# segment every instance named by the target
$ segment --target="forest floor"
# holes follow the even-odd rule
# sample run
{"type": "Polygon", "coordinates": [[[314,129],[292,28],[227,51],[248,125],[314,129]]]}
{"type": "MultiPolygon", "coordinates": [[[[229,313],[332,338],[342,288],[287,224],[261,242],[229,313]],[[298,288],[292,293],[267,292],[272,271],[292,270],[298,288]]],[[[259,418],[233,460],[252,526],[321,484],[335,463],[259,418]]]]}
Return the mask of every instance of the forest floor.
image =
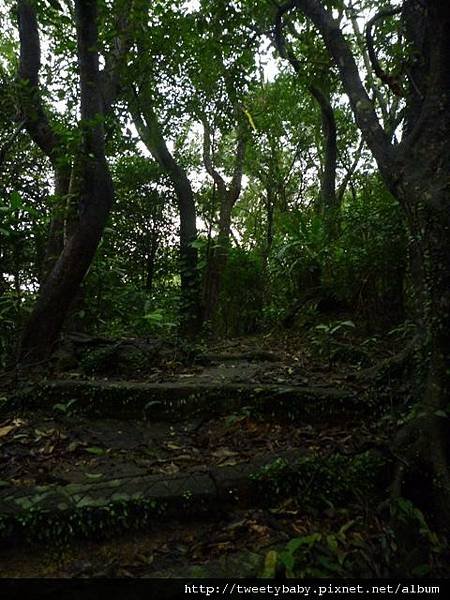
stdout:
{"type": "MultiPolygon", "coordinates": [[[[385,489],[385,457],[396,419],[396,394],[406,398],[408,390],[383,377],[383,383],[378,382],[374,365],[387,364],[402,345],[389,339],[373,338],[370,347],[356,336],[316,340],[273,335],[222,341],[194,349],[158,340],[109,340],[76,336],[69,340],[48,372],[24,381],[17,390],[6,392],[0,420],[0,532],[4,542],[0,551],[1,577],[132,576],[240,576],[261,575],[273,553],[283,551],[290,540],[315,533],[335,540],[331,557],[326,558],[330,569],[344,568],[343,553],[350,553],[354,544],[370,549],[380,532],[377,520],[370,516],[370,506],[385,489]]],[[[367,558],[367,574],[377,568],[367,558]]]]}

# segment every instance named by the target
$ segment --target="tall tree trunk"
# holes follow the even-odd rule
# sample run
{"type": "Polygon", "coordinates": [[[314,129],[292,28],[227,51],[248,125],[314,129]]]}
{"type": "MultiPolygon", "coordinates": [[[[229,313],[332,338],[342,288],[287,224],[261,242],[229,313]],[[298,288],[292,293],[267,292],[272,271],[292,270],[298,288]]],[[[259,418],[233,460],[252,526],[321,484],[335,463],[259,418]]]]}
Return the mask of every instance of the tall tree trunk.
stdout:
{"type": "Polygon", "coordinates": [[[426,372],[424,392],[419,401],[419,417],[411,421],[399,434],[397,454],[401,456],[393,486],[394,495],[404,493],[411,471],[423,470],[427,479],[431,502],[437,522],[450,533],[450,524],[449,425],[448,408],[450,388],[450,233],[450,156],[448,149],[450,132],[450,8],[447,0],[404,0],[402,18],[411,57],[406,105],[406,123],[404,139],[397,145],[391,144],[389,135],[383,129],[360,77],[355,59],[339,25],[320,0],[290,0],[283,6],[282,15],[294,8],[301,10],[320,31],[329,53],[334,59],[358,125],[377,162],[385,183],[404,208],[411,235],[415,242],[413,254],[415,273],[419,274],[415,289],[419,296],[425,336],[423,368],[426,372]]]}
{"type": "Polygon", "coordinates": [[[83,137],[83,157],[80,171],[81,175],[79,207],[79,222],[76,230],[67,242],[58,260],[42,286],[33,312],[24,330],[20,346],[19,358],[20,364],[29,364],[47,358],[57,339],[70,306],[91,263],[101,238],[113,199],[113,187],[105,157],[103,124],[101,118],[103,106],[100,85],[97,45],[98,44],[97,9],[95,0],[76,0],[75,7],[81,100],[81,125],[83,137]]]}
{"type": "MultiPolygon", "coordinates": [[[[334,238],[339,234],[340,208],[340,201],[342,197],[336,189],[337,153],[337,127],[334,112],[329,95],[325,92],[315,83],[311,83],[308,87],[311,94],[318,104],[321,112],[322,130],[324,141],[323,171],[321,176],[320,189],[320,211],[324,218],[327,232],[330,239],[334,238]]],[[[283,17],[286,11],[285,6],[279,6],[276,17],[275,40],[276,46],[281,56],[289,61],[297,75],[301,76],[302,70],[300,62],[292,49],[287,45],[283,30],[283,17]]],[[[297,30],[291,28],[293,34],[298,37],[297,30]]]]}
{"type": "MultiPolygon", "coordinates": [[[[450,134],[450,7],[444,0],[421,2],[417,0],[406,0],[403,9],[403,20],[408,39],[420,60],[416,60],[409,73],[410,85],[407,101],[406,137],[400,148],[402,171],[396,187],[398,196],[406,211],[409,227],[415,244],[416,292],[421,308],[421,323],[427,337],[423,349],[423,366],[426,370],[424,394],[421,400],[421,416],[400,434],[398,446],[409,461],[416,457],[420,465],[430,476],[430,486],[436,521],[450,533],[449,417],[448,406],[450,395],[450,156],[448,149],[450,134]]],[[[395,484],[397,492],[401,492],[408,475],[400,464],[395,484]]]]}
{"type": "Polygon", "coordinates": [[[321,210],[325,223],[329,238],[332,239],[336,237],[339,232],[340,208],[336,188],[337,152],[337,127],[333,109],[329,96],[316,85],[309,85],[311,93],[317,102],[320,108],[322,121],[322,129],[324,140],[324,164],[320,188],[321,210]]]}
{"type": "Polygon", "coordinates": [[[180,260],[182,331],[188,335],[194,335],[199,331],[201,323],[200,284],[197,264],[198,260],[197,251],[194,244],[197,238],[196,211],[193,191],[186,172],[170,152],[164,139],[156,113],[147,98],[141,100],[135,92],[129,103],[130,112],[137,130],[142,140],[154,158],[170,178],[177,197],[180,220],[180,260]]]}
{"type": "MultiPolygon", "coordinates": [[[[419,186],[417,179],[417,168],[405,174],[405,182],[402,192],[402,199],[408,213],[409,229],[414,240],[414,260],[412,278],[415,289],[415,299],[419,309],[418,320],[419,331],[424,338],[420,349],[419,372],[425,379],[417,385],[423,396],[419,400],[419,416],[399,432],[396,442],[396,453],[404,458],[397,468],[392,491],[396,495],[401,495],[413,483],[411,469],[417,478],[417,472],[430,484],[432,507],[436,523],[450,532],[450,485],[448,443],[450,431],[448,420],[448,408],[450,396],[450,379],[449,375],[450,355],[450,225],[450,178],[444,176],[438,181],[429,163],[419,177],[424,182],[433,175],[428,184],[419,186]]],[[[436,148],[434,144],[427,147],[431,153],[436,148]]],[[[447,164],[447,173],[450,173],[450,165],[447,164]]]]}
{"type": "Polygon", "coordinates": [[[211,251],[208,262],[204,287],[204,320],[211,323],[215,318],[218,306],[220,294],[223,273],[227,262],[230,243],[231,217],[231,212],[229,204],[226,200],[221,203],[219,222],[219,232],[214,242],[214,246],[211,251]]]}

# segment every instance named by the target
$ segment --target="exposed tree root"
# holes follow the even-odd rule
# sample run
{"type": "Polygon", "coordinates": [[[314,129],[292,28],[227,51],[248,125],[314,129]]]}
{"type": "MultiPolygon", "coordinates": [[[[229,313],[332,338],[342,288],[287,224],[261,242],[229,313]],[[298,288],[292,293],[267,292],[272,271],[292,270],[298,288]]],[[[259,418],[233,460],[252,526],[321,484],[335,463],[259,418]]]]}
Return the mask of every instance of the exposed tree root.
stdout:
{"type": "Polygon", "coordinates": [[[450,429],[448,418],[434,414],[424,414],[419,416],[405,426],[399,433],[394,445],[396,454],[399,458],[396,465],[391,490],[392,499],[398,498],[402,496],[411,498],[430,515],[435,525],[441,532],[450,533],[450,476],[448,460],[448,441],[450,429]]]}
{"type": "Polygon", "coordinates": [[[377,380],[399,371],[406,366],[408,362],[411,358],[419,345],[420,336],[414,336],[405,346],[400,352],[384,360],[369,368],[359,371],[357,375],[358,379],[372,379],[377,380]]]}

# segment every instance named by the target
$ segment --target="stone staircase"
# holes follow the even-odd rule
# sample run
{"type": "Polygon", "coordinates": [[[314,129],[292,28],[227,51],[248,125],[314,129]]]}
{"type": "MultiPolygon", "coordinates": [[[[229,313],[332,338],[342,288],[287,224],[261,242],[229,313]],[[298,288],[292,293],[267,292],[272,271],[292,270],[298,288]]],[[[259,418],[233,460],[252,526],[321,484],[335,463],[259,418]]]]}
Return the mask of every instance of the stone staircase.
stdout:
{"type": "MultiPolygon", "coordinates": [[[[101,540],[121,540],[130,535],[151,535],[155,528],[176,521],[181,528],[193,523],[233,521],[242,511],[257,509],[268,510],[292,498],[305,500],[305,505],[345,502],[352,496],[354,482],[358,477],[367,478],[368,489],[383,479],[385,467],[382,456],[367,447],[367,440],[360,432],[361,417],[377,413],[381,408],[351,389],[238,381],[184,380],[179,380],[153,383],[88,379],[45,380],[22,387],[5,406],[0,420],[8,430],[0,439],[3,457],[0,463],[0,541],[8,553],[25,545],[78,544],[101,540]]],[[[232,560],[228,551],[211,563],[213,572],[226,576],[223,557],[232,560]]],[[[249,550],[250,563],[256,575],[263,556],[249,550]]],[[[180,573],[189,573],[197,566],[184,561],[180,573]]],[[[167,573],[156,565],[152,573],[167,573]]],[[[276,535],[266,546],[280,541],[276,535]]]]}

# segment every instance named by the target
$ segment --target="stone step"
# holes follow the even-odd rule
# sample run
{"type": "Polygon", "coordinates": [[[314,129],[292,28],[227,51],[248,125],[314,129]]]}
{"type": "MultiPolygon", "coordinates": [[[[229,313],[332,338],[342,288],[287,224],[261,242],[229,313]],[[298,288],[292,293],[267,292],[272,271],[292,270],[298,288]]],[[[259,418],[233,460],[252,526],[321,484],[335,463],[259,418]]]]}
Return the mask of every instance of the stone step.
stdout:
{"type": "Polygon", "coordinates": [[[6,485],[0,488],[0,538],[4,541],[45,541],[55,537],[62,541],[74,537],[88,538],[116,533],[125,530],[142,530],[156,519],[185,518],[208,514],[213,516],[236,506],[261,506],[279,496],[285,497],[292,493],[320,497],[335,502],[353,494],[354,484],[358,482],[358,494],[367,493],[384,472],[384,462],[377,453],[367,452],[351,457],[340,454],[324,456],[299,454],[297,449],[275,455],[259,456],[249,462],[223,467],[205,467],[205,471],[182,473],[175,475],[155,475],[127,476],[85,484],[33,486],[6,485]],[[364,482],[368,482],[368,489],[364,490],[364,482]]]}
{"type": "Polygon", "coordinates": [[[332,388],[262,384],[177,382],[151,383],[98,380],[67,380],[43,381],[19,390],[13,398],[13,405],[28,409],[52,408],[56,404],[70,407],[71,412],[93,416],[127,418],[137,417],[149,420],[169,420],[174,422],[197,415],[218,416],[246,407],[264,416],[288,419],[306,418],[311,421],[320,421],[376,411],[380,408],[373,399],[363,398],[357,391],[332,388]]]}

